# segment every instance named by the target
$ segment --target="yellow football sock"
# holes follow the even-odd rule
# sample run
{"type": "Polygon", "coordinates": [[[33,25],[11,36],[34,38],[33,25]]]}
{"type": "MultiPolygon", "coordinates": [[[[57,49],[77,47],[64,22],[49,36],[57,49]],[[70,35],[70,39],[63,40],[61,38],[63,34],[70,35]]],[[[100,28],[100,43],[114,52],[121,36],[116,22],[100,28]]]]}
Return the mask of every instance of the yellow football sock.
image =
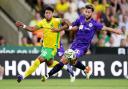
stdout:
{"type": "Polygon", "coordinates": [[[24,78],[28,76],[34,72],[40,64],[39,58],[38,60],[37,58],[34,62],[25,73],[24,78]]]}

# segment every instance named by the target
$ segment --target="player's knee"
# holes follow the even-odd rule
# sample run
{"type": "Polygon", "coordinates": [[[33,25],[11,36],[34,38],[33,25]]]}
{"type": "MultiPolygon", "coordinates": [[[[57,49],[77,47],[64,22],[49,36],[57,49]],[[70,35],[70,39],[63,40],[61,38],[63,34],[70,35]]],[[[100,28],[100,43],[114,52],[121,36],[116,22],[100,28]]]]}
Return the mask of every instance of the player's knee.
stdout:
{"type": "Polygon", "coordinates": [[[39,56],[39,57],[36,59],[40,61],[40,63],[44,62],[44,59],[43,58],[39,56]]]}
{"type": "Polygon", "coordinates": [[[51,61],[47,61],[46,63],[49,67],[50,66],[53,64],[53,60],[49,60],[51,61]]]}

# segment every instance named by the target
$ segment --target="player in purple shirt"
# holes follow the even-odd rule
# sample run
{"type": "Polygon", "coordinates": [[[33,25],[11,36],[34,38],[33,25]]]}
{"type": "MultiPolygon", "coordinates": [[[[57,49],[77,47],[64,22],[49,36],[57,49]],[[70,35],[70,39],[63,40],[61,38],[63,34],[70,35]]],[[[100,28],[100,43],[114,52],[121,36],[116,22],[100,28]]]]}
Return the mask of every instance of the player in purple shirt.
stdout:
{"type": "MultiPolygon", "coordinates": [[[[117,34],[121,34],[122,33],[121,30],[115,30],[115,29],[104,26],[103,25],[92,18],[92,13],[93,15],[94,10],[93,6],[89,4],[85,6],[85,13],[84,15],[79,17],[76,21],[71,24],[73,25],[68,28],[71,30],[77,30],[76,36],[70,48],[71,49],[66,50],[64,55],[59,63],[60,64],[58,64],[47,74],[43,76],[41,80],[44,81],[49,77],[53,75],[55,73],[62,69],[62,68],[65,64],[69,63],[78,68],[83,70],[86,74],[86,78],[89,79],[90,75],[90,70],[91,70],[89,66],[85,66],[79,61],[77,59],[84,55],[87,51],[90,45],[92,39],[96,31],[104,30],[106,31],[113,32],[117,34]]],[[[54,29],[55,32],[59,31],[59,29],[54,29]]]]}

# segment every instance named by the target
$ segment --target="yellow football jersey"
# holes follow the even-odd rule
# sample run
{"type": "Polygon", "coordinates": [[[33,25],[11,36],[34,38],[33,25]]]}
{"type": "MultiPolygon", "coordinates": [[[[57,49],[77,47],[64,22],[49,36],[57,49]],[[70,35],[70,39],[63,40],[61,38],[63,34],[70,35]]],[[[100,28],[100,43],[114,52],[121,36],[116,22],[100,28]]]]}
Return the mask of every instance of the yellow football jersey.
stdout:
{"type": "Polygon", "coordinates": [[[58,32],[54,32],[50,29],[53,28],[59,28],[61,24],[61,19],[59,18],[52,18],[50,22],[47,22],[46,19],[42,19],[39,23],[38,21],[37,27],[42,28],[43,32],[43,47],[54,48],[60,48],[60,33],[58,32]]]}

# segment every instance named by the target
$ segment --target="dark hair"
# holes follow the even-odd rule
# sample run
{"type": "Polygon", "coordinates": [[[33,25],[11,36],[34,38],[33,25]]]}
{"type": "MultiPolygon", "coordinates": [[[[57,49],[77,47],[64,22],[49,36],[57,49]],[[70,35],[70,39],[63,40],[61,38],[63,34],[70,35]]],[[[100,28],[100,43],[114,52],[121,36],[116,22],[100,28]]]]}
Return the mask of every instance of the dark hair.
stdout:
{"type": "Polygon", "coordinates": [[[54,12],[54,11],[53,7],[49,6],[47,6],[44,11],[45,13],[46,10],[50,10],[50,11],[54,12]]]}
{"type": "Polygon", "coordinates": [[[4,39],[4,37],[0,35],[0,40],[4,39]]]}
{"type": "Polygon", "coordinates": [[[94,8],[93,5],[89,4],[90,5],[86,5],[85,8],[93,10],[91,11],[94,12],[94,8]]]}

